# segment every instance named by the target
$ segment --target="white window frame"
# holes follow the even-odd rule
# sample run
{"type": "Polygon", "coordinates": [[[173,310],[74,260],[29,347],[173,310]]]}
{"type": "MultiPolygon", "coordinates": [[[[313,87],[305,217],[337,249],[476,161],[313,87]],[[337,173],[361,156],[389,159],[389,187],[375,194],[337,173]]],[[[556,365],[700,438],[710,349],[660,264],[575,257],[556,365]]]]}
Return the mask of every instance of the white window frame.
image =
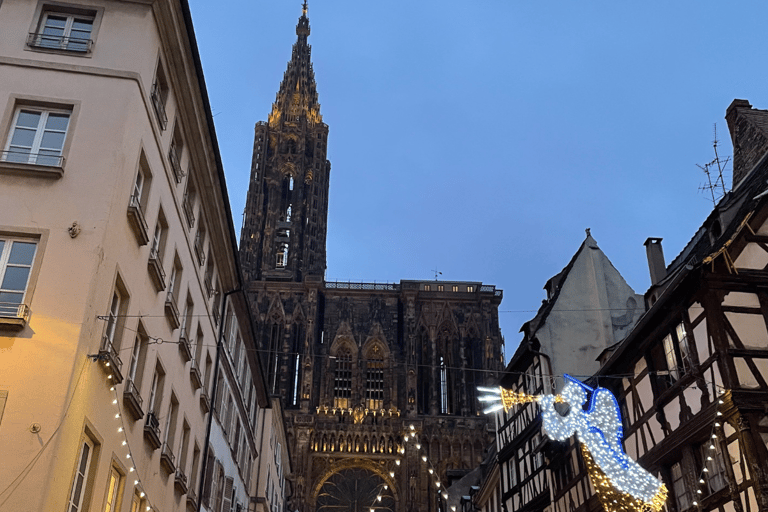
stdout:
{"type": "MultiPolygon", "coordinates": [[[[68,135],[71,131],[74,110],[65,108],[50,108],[27,104],[16,106],[3,149],[1,161],[14,164],[38,165],[44,167],[63,168],[68,135]],[[23,151],[14,151],[11,147],[11,142],[18,127],[19,116],[23,111],[41,114],[37,125],[34,129],[35,133],[28,153],[23,151]],[[58,155],[40,155],[42,140],[45,132],[48,119],[51,114],[67,114],[67,126],[63,132],[61,148],[41,148],[45,151],[58,151],[58,155]],[[55,163],[47,159],[56,159],[55,163]]],[[[61,130],[48,130],[48,131],[61,133],[61,130]]],[[[31,127],[21,127],[21,129],[31,129],[31,127]]]]}
{"type": "Polygon", "coordinates": [[[75,53],[85,53],[89,52],[93,43],[93,37],[95,21],[95,14],[79,14],[54,9],[56,8],[46,8],[43,12],[36,32],[32,34],[33,37],[28,41],[31,46],[44,49],[62,50],[75,53]],[[87,39],[83,38],[75,38],[77,47],[71,47],[70,42],[74,21],[89,21],[91,26],[87,39]],[[51,16],[65,18],[64,33],[60,36],[45,35],[44,31],[51,16]],[[47,40],[60,39],[56,45],[48,44],[42,41],[47,40]]]}
{"type": "Polygon", "coordinates": [[[105,8],[91,5],[87,6],[66,3],[55,0],[40,0],[37,5],[28,31],[29,35],[24,50],[48,53],[58,53],[80,58],[91,58],[93,54],[92,50],[96,42],[103,14],[105,8]],[[73,23],[75,19],[91,20],[91,30],[89,36],[89,41],[84,48],[77,47],[67,48],[66,40],[62,41],[61,45],[52,45],[47,46],[39,42],[49,15],[63,16],[67,18],[64,37],[70,37],[73,23]]]}
{"type": "Polygon", "coordinates": [[[83,502],[89,482],[90,465],[92,460],[95,447],[95,443],[85,435],[81,440],[75,467],[73,480],[67,505],[67,512],[80,512],[83,508],[83,502]],[[88,449],[85,460],[85,467],[83,467],[83,457],[86,446],[88,449]]]}
{"type": "MultiPolygon", "coordinates": [[[[14,293],[22,293],[21,301],[16,307],[17,314],[14,316],[18,316],[18,308],[22,305],[26,305],[28,300],[30,283],[34,270],[40,247],[39,241],[34,239],[18,237],[10,237],[0,235],[0,240],[4,241],[0,254],[0,292],[4,291],[14,293]],[[2,288],[3,282],[8,268],[28,267],[23,264],[9,264],[10,255],[12,246],[17,242],[35,244],[35,250],[31,261],[28,266],[29,270],[23,291],[7,289],[2,288]]],[[[10,308],[7,312],[4,304],[0,302],[0,317],[9,316],[10,308]]],[[[10,305],[15,303],[7,303],[10,305]]]]}

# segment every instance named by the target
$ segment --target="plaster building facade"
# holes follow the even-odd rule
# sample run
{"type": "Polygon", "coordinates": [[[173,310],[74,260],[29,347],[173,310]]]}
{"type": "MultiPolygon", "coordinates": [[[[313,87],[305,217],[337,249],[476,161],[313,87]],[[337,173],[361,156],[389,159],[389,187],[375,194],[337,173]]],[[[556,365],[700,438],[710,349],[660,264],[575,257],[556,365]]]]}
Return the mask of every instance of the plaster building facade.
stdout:
{"type": "Polygon", "coordinates": [[[251,175],[239,253],[266,370],[268,390],[280,395],[293,464],[291,508],[305,512],[343,507],[374,507],[377,511],[436,510],[442,486],[456,470],[459,474],[479,464],[493,434],[493,424],[478,411],[474,387],[491,382],[503,366],[502,341],[498,325],[498,308],[503,292],[480,282],[404,281],[397,283],[325,283],[327,222],[330,164],[326,152],[329,129],[321,115],[308,41],[310,30],[306,7],[297,25],[297,41],[267,122],[256,123],[251,175]],[[424,457],[434,465],[429,473],[424,457]]]}
{"type": "Polygon", "coordinates": [[[259,456],[266,456],[257,428],[271,408],[243,293],[228,293],[242,287],[236,240],[214,128],[187,2],[183,0],[142,1],[86,0],[71,2],[8,0],[0,2],[0,190],[0,450],[0,511],[105,511],[246,510],[254,496],[259,456]]]}

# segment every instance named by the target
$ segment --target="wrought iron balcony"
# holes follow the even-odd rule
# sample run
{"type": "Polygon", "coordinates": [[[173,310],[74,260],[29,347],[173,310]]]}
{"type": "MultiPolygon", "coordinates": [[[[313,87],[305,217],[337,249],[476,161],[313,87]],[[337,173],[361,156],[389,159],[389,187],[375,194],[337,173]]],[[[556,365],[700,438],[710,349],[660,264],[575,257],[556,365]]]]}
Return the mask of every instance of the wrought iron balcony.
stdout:
{"type": "Polygon", "coordinates": [[[166,317],[171,325],[172,329],[178,328],[180,324],[180,320],[178,307],[176,303],[176,298],[173,293],[173,291],[169,291],[166,295],[165,304],[165,309],[166,317]]]}
{"type": "Polygon", "coordinates": [[[175,456],[167,442],[162,443],[160,463],[166,470],[169,474],[173,474],[176,470],[175,461],[175,456]]]}
{"type": "Polygon", "coordinates": [[[186,332],[186,328],[182,328],[179,335],[179,349],[185,362],[192,358],[191,344],[186,332]]]}
{"type": "Polygon", "coordinates": [[[140,420],[144,415],[142,408],[143,400],[132,379],[128,379],[125,383],[123,394],[123,401],[127,408],[134,418],[134,420],[140,420]]]}
{"type": "Polygon", "coordinates": [[[166,130],[167,125],[167,115],[165,109],[165,102],[160,89],[159,83],[155,82],[152,87],[151,92],[151,100],[160,125],[162,131],[166,130]]]}
{"type": "MultiPolygon", "coordinates": [[[[198,232],[195,241],[194,246],[194,250],[198,260],[199,265],[203,266],[205,262],[204,241],[198,232]]],[[[206,281],[206,290],[209,287],[206,281]]]]}
{"type": "Polygon", "coordinates": [[[168,155],[169,159],[174,175],[176,182],[180,183],[185,174],[182,170],[180,162],[180,155],[178,150],[176,144],[171,144],[168,155]]]}
{"type": "Polygon", "coordinates": [[[158,292],[165,290],[165,274],[162,263],[160,260],[159,252],[157,248],[153,248],[150,252],[148,263],[148,268],[150,276],[158,292]]]}
{"type": "Polygon", "coordinates": [[[186,194],[183,201],[183,208],[184,212],[187,222],[189,228],[193,228],[195,221],[195,217],[194,213],[193,206],[189,198],[186,194]]]}
{"type": "Polygon", "coordinates": [[[6,328],[16,330],[20,330],[28,323],[30,311],[29,308],[26,304],[22,304],[5,302],[0,302],[0,328],[6,328]]]}
{"type": "Polygon", "coordinates": [[[129,223],[136,236],[140,246],[146,245],[149,241],[148,228],[146,221],[144,217],[139,197],[133,194],[130,198],[127,212],[129,223]]]}
{"type": "Polygon", "coordinates": [[[31,47],[38,48],[58,50],[62,50],[81,53],[89,53],[93,45],[93,40],[84,38],[67,37],[63,36],[41,33],[28,33],[27,45],[31,47]]]}
{"type": "Polygon", "coordinates": [[[161,445],[159,422],[154,412],[150,411],[146,416],[144,428],[144,436],[145,438],[153,449],[158,449],[161,445]]]}
{"type": "Polygon", "coordinates": [[[48,167],[63,168],[64,164],[64,157],[59,154],[53,154],[50,151],[46,152],[30,153],[32,152],[13,150],[0,151],[0,162],[15,163],[22,164],[43,166],[48,167]]]}
{"type": "Polygon", "coordinates": [[[113,340],[108,336],[104,334],[98,356],[107,374],[111,376],[113,384],[119,384],[124,380],[121,372],[122,364],[119,354],[113,343],[113,340]]]}

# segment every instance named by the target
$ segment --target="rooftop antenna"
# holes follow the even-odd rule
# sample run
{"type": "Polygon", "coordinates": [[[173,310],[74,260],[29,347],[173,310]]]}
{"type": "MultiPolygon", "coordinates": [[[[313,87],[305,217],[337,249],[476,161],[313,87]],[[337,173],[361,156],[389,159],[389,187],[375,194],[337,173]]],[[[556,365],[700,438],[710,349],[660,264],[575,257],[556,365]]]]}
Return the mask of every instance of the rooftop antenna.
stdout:
{"type": "Polygon", "coordinates": [[[728,191],[725,185],[723,176],[732,157],[728,156],[721,160],[718,153],[718,147],[719,141],[717,137],[716,126],[716,122],[713,127],[714,137],[713,141],[714,159],[708,163],[703,165],[695,164],[707,175],[707,184],[701,185],[698,190],[705,191],[709,191],[714,206],[728,191]]]}
{"type": "Polygon", "coordinates": [[[438,279],[438,275],[442,275],[442,272],[439,271],[435,269],[431,270],[435,273],[435,281],[439,280],[438,279]]]}

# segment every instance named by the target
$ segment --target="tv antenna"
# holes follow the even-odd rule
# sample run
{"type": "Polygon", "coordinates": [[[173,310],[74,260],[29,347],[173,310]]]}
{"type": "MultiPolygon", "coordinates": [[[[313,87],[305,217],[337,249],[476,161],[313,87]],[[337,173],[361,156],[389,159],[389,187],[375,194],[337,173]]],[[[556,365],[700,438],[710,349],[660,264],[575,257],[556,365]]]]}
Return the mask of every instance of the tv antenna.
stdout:
{"type": "Polygon", "coordinates": [[[706,175],[707,179],[707,183],[698,188],[702,191],[709,191],[714,206],[728,191],[724,182],[724,174],[732,157],[728,156],[721,160],[718,153],[718,147],[719,141],[717,137],[716,124],[714,124],[713,129],[714,134],[713,145],[714,154],[715,156],[713,160],[703,165],[696,164],[706,175]]]}

